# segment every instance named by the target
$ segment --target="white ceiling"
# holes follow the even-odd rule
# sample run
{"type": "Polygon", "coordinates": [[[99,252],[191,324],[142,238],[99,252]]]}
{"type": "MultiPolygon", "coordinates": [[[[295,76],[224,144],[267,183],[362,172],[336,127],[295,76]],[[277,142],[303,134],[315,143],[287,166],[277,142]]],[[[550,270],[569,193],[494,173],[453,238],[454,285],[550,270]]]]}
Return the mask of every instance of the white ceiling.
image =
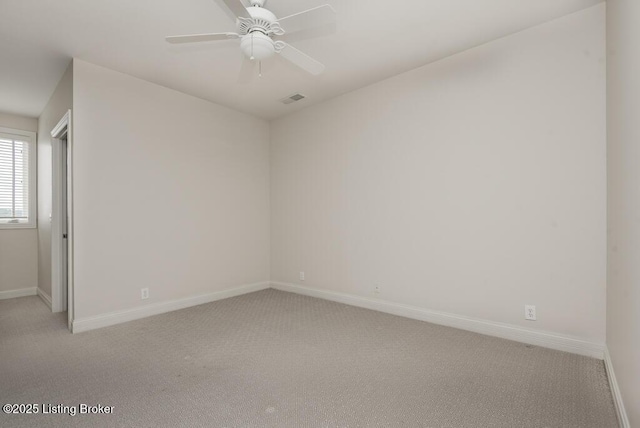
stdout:
{"type": "Polygon", "coordinates": [[[169,45],[163,40],[166,35],[235,31],[234,23],[214,0],[0,0],[0,111],[34,117],[39,116],[72,56],[242,111],[270,119],[355,89],[495,39],[596,4],[602,0],[268,0],[266,6],[280,17],[326,3],[332,4],[338,15],[336,32],[316,38],[296,41],[292,44],[325,64],[326,72],[318,77],[308,76],[280,58],[270,59],[264,66],[263,77],[248,84],[238,84],[238,75],[242,59],[237,40],[186,45],[169,45]],[[305,94],[308,99],[286,106],[277,100],[297,92],[305,94]]]}

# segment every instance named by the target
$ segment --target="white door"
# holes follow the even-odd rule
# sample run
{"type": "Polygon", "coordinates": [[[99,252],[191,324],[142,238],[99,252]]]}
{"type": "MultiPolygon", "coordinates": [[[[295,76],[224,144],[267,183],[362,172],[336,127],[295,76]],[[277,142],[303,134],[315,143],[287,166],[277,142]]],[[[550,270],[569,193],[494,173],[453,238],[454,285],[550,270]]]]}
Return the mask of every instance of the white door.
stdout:
{"type": "Polygon", "coordinates": [[[68,201],[67,197],[68,193],[68,187],[67,148],[67,139],[66,135],[61,140],[61,155],[60,159],[61,163],[61,190],[62,194],[61,209],[61,213],[62,225],[61,229],[62,239],[61,264],[61,284],[63,295],[62,303],[63,305],[63,311],[67,310],[69,297],[68,288],[68,205],[68,201]]]}

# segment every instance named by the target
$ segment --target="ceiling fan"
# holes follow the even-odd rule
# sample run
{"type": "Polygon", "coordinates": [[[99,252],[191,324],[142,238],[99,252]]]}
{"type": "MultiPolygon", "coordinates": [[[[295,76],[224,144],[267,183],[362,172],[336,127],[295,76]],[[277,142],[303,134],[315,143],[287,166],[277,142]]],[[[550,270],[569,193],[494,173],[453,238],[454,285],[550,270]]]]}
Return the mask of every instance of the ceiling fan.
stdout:
{"type": "Polygon", "coordinates": [[[245,7],[241,0],[215,0],[236,20],[237,32],[213,33],[172,36],[166,37],[166,41],[173,44],[182,43],[188,43],[235,39],[240,39],[240,47],[245,57],[251,61],[248,66],[246,59],[243,68],[252,67],[256,60],[260,62],[265,59],[277,54],[309,73],[313,75],[320,75],[326,67],[321,63],[282,40],[274,39],[279,36],[317,27],[335,22],[335,10],[327,4],[278,19],[275,14],[264,7],[266,0],[250,0],[251,7],[245,7]]]}

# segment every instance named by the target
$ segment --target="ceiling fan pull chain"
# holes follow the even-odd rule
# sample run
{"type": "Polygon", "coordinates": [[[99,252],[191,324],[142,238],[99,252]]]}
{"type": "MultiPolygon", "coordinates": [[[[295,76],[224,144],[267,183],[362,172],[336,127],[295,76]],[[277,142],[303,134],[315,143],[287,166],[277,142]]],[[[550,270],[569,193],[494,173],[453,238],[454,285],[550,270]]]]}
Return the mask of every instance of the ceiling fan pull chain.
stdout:
{"type": "Polygon", "coordinates": [[[253,46],[254,36],[252,32],[251,35],[251,55],[250,60],[254,60],[255,59],[254,54],[253,46]]]}

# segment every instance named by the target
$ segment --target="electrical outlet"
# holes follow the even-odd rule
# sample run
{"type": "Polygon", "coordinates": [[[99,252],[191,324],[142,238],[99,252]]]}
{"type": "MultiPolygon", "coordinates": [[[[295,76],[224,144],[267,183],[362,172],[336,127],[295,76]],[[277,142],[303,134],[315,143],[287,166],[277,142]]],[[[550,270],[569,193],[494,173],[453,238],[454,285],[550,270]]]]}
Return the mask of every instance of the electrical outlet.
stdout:
{"type": "Polygon", "coordinates": [[[380,287],[379,285],[375,285],[374,287],[373,294],[375,295],[379,295],[380,293],[380,287]]]}
{"type": "Polygon", "coordinates": [[[528,320],[536,321],[537,320],[536,315],[536,307],[533,305],[525,305],[525,319],[528,320]]]}
{"type": "Polygon", "coordinates": [[[148,299],[149,297],[149,290],[148,288],[144,288],[142,289],[141,290],[141,299],[148,299]]]}
{"type": "Polygon", "coordinates": [[[305,279],[305,273],[303,272],[299,272],[299,279],[302,281],[306,280],[305,279]]]}

